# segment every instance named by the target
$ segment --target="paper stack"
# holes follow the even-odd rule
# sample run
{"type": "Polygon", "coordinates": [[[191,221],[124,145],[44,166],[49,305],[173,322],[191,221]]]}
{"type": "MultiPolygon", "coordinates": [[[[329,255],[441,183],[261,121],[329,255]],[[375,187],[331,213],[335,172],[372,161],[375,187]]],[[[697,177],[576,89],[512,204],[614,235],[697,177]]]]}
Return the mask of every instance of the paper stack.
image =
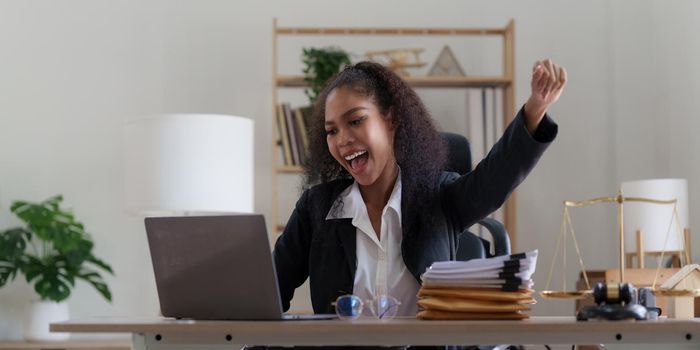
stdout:
{"type": "Polygon", "coordinates": [[[523,319],[530,317],[524,312],[530,310],[530,305],[536,302],[533,297],[533,283],[531,278],[536,268],[537,250],[530,252],[484,259],[478,259],[467,261],[449,261],[433,263],[422,276],[423,285],[419,291],[418,306],[423,309],[417,314],[417,318],[428,319],[482,320],[523,319]]]}

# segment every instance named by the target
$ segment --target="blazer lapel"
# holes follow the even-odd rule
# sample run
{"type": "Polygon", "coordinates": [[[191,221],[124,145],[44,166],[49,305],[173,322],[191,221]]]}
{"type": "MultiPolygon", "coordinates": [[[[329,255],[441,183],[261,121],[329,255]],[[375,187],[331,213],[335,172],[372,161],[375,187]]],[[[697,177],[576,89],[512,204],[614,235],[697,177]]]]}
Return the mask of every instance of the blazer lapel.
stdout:
{"type": "Polygon", "coordinates": [[[331,225],[336,228],[336,232],[345,252],[345,257],[353,277],[354,278],[356,267],[356,228],[352,224],[352,219],[335,219],[335,225],[331,225]]]}
{"type": "MultiPolygon", "coordinates": [[[[402,190],[401,197],[401,215],[402,237],[402,245],[403,247],[403,242],[410,241],[412,235],[415,222],[417,218],[417,214],[409,204],[410,204],[406,194],[407,191],[402,190]]],[[[406,186],[410,186],[410,181],[403,181],[402,187],[406,186]]]]}
{"type": "MultiPolygon", "coordinates": [[[[421,283],[420,274],[422,273],[418,268],[418,255],[422,253],[422,251],[414,249],[416,230],[419,228],[417,224],[418,214],[410,204],[406,194],[407,191],[402,191],[401,198],[401,217],[402,235],[401,250],[404,263],[409,270],[419,283],[421,283]]],[[[410,181],[404,181],[401,186],[410,186],[410,181]]]]}

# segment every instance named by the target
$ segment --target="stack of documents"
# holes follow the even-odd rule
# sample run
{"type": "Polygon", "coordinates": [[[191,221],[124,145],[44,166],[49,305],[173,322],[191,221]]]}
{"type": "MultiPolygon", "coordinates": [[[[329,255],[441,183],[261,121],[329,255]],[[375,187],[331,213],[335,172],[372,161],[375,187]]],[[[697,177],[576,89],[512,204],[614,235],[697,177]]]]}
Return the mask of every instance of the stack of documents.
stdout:
{"type": "Polygon", "coordinates": [[[467,261],[450,261],[433,263],[422,276],[423,283],[418,295],[418,305],[422,309],[416,316],[423,319],[461,319],[465,320],[510,319],[524,319],[530,317],[524,312],[530,310],[530,305],[535,303],[533,296],[533,283],[531,278],[536,268],[537,250],[530,252],[484,259],[478,259],[467,261]]]}

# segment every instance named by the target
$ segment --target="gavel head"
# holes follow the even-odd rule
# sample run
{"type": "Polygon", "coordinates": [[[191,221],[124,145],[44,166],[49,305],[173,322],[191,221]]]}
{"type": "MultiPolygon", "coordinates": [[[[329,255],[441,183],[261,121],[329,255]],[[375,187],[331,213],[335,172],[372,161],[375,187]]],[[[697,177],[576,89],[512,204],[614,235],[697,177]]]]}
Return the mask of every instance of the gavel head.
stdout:
{"type": "Polygon", "coordinates": [[[599,305],[604,304],[629,304],[635,300],[635,293],[636,291],[633,285],[629,283],[607,283],[609,284],[601,283],[597,283],[593,290],[594,302],[599,305]]]}

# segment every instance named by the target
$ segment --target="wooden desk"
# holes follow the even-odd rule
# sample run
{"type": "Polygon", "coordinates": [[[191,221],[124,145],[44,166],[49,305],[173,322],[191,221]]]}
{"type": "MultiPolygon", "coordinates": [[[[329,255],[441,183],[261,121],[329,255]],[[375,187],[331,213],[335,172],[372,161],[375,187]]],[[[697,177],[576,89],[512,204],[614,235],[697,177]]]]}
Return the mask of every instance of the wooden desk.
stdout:
{"type": "Polygon", "coordinates": [[[209,349],[232,349],[234,344],[268,345],[408,345],[475,344],[646,344],[700,344],[700,319],[688,320],[677,320],[606,322],[576,322],[573,317],[535,317],[528,320],[516,321],[425,321],[412,318],[400,318],[389,320],[364,319],[352,321],[335,320],[321,321],[210,321],[175,320],[152,318],[108,318],[77,320],[51,324],[50,330],[56,332],[87,332],[132,333],[134,350],[205,347],[209,349]]]}
{"type": "Polygon", "coordinates": [[[124,340],[97,340],[93,341],[71,341],[49,342],[36,342],[14,341],[0,341],[0,350],[131,350],[131,342],[124,340]]]}

